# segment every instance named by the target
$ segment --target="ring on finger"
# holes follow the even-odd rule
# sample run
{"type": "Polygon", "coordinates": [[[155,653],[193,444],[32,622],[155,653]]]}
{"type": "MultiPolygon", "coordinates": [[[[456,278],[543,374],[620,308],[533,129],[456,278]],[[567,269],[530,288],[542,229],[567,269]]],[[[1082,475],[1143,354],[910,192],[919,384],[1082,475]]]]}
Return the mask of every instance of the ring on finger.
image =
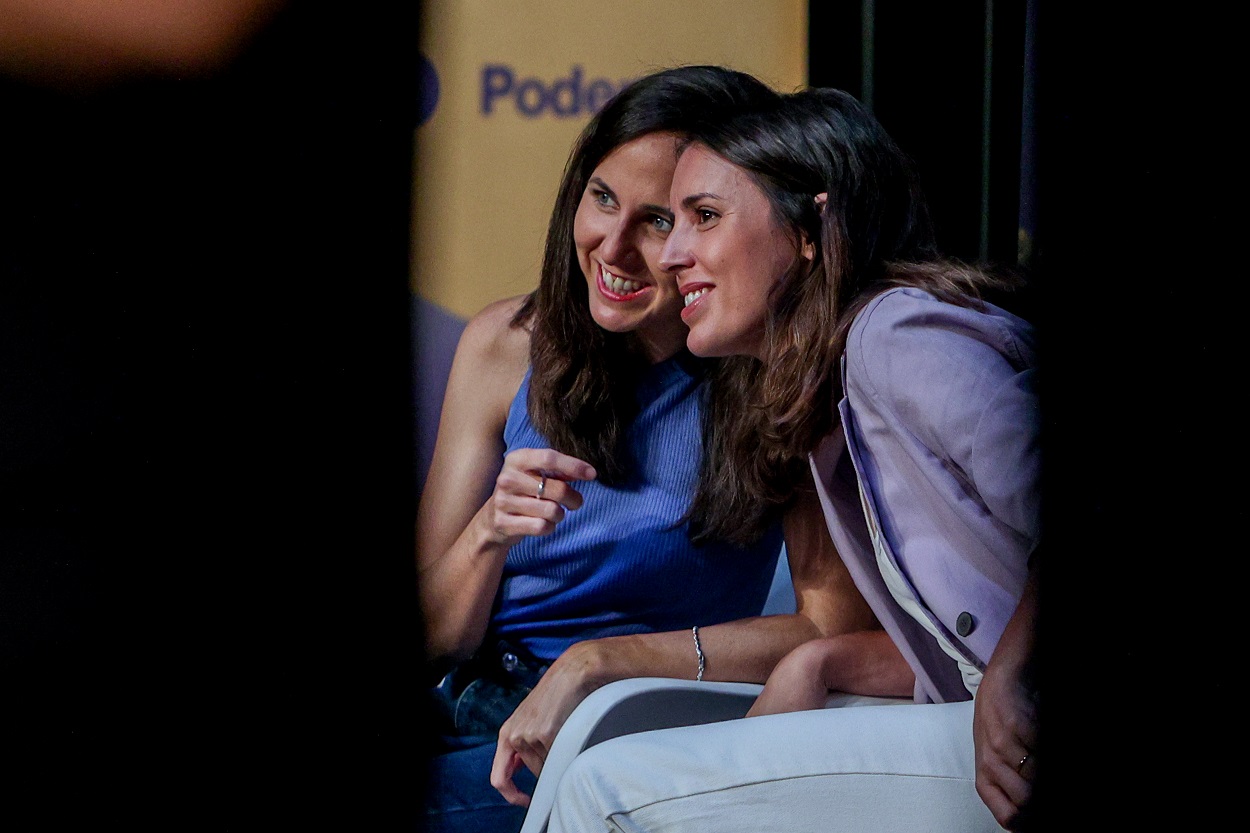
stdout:
{"type": "Polygon", "coordinates": [[[1030,757],[1030,753],[1026,752],[1022,757],[1018,763],[1015,768],[1017,773],[1021,773],[1024,766],[1030,757]]]}
{"type": "Polygon", "coordinates": [[[537,488],[536,494],[536,498],[543,499],[544,494],[545,490],[546,479],[545,475],[540,475],[539,484],[537,488]]]}

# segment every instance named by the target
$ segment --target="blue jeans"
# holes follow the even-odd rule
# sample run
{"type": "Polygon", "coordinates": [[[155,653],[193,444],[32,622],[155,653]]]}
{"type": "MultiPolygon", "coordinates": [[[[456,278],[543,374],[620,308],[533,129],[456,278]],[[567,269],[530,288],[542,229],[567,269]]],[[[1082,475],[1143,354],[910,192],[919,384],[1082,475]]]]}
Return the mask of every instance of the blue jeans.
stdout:
{"type": "MultiPolygon", "coordinates": [[[[508,804],[489,781],[499,729],[546,669],[533,659],[520,659],[520,653],[502,644],[449,673],[431,693],[434,716],[439,725],[437,749],[427,764],[426,805],[423,830],[427,833],[517,833],[523,822],[526,809],[508,804]]],[[[514,779],[520,790],[532,794],[537,778],[523,766],[514,779]]]]}
{"type": "MultiPolygon", "coordinates": [[[[496,736],[472,736],[460,739],[466,746],[435,756],[429,764],[427,784],[427,804],[424,820],[426,833],[517,833],[522,825],[526,810],[507,803],[488,781],[496,749],[496,736]]],[[[522,791],[532,794],[537,780],[524,766],[516,775],[515,782],[522,791]]]]}

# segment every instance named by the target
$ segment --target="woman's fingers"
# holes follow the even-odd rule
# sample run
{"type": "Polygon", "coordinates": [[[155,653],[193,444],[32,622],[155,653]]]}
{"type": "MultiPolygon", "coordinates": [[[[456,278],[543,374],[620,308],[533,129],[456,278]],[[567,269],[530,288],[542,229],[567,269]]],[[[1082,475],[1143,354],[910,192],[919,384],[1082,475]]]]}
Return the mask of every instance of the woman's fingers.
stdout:
{"type": "Polygon", "coordinates": [[[594,468],[583,461],[550,449],[517,449],[506,455],[503,468],[497,478],[494,494],[494,526],[504,537],[549,535],[564,517],[566,510],[578,510],[583,504],[583,497],[568,481],[592,480],[596,475],[594,468]]]}
{"type": "Polygon", "coordinates": [[[542,514],[539,510],[551,508],[542,506],[542,502],[572,510],[580,508],[583,503],[582,495],[571,485],[552,474],[548,474],[505,468],[497,478],[496,489],[496,496],[507,496],[509,507],[515,511],[525,511],[536,514],[542,514]],[[543,487],[541,497],[539,495],[539,486],[543,487]]]}
{"type": "Polygon", "coordinates": [[[523,471],[540,472],[565,480],[591,480],[596,476],[595,469],[588,463],[577,458],[549,449],[517,449],[505,455],[505,467],[511,466],[523,471]]]}
{"type": "Polygon", "coordinates": [[[526,731],[512,728],[520,718],[515,714],[501,726],[489,781],[511,805],[528,806],[531,798],[517,787],[514,780],[515,774],[523,764],[536,776],[540,774],[548,752],[548,743],[543,737],[529,735],[526,731]]]}
{"type": "Polygon", "coordinates": [[[521,756],[505,742],[501,735],[497,748],[490,776],[490,782],[510,804],[522,807],[528,807],[530,803],[530,796],[520,790],[516,785],[514,779],[515,774],[523,764],[521,756]]]}
{"type": "Polygon", "coordinates": [[[1001,685],[1002,677],[987,671],[977,697],[974,733],[976,752],[976,783],[977,791],[1000,825],[1010,831],[1021,829],[1023,815],[1032,798],[1032,780],[1036,774],[1037,760],[1031,749],[1036,741],[1036,718],[1034,704],[1022,688],[1014,685],[1001,685]]]}

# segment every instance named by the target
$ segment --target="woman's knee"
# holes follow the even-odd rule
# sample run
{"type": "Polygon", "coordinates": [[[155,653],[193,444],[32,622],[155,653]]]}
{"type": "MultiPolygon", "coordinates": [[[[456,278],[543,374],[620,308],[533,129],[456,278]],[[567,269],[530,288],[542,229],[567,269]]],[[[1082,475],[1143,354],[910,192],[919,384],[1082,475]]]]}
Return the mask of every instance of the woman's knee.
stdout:
{"type": "Polygon", "coordinates": [[[608,829],[606,820],[610,812],[622,810],[614,788],[622,783],[621,774],[628,771],[630,757],[627,753],[617,754],[615,748],[620,745],[610,740],[588,749],[579,754],[568,767],[558,785],[551,816],[550,833],[565,831],[598,831],[608,829]]]}

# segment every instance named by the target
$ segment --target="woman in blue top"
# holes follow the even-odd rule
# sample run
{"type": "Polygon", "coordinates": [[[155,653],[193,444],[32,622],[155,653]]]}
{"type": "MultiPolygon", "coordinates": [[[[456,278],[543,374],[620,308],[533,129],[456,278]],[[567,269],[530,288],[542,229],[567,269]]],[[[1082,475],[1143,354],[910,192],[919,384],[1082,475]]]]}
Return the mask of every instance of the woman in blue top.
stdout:
{"type": "Polygon", "coordinates": [[[685,67],[648,75],[623,91],[588,125],[573,149],[553,211],[539,287],[530,295],[494,303],[469,321],[453,361],[435,451],[418,515],[418,562],[428,655],[439,675],[453,667],[436,691],[443,747],[431,763],[426,821],[428,830],[516,830],[529,798],[520,787],[532,783],[561,724],[586,695],[610,681],[641,675],[763,682],[779,659],[807,639],[875,626],[875,620],[833,551],[813,491],[743,509],[734,483],[705,461],[702,449],[742,407],[725,382],[734,367],[697,359],[688,352],[676,281],[657,264],[672,221],[668,195],[681,135],[698,120],[714,119],[777,94],[744,74],[713,67],[685,67]],[[760,617],[781,542],[783,524],[797,602],[796,614],[760,617]]]}

